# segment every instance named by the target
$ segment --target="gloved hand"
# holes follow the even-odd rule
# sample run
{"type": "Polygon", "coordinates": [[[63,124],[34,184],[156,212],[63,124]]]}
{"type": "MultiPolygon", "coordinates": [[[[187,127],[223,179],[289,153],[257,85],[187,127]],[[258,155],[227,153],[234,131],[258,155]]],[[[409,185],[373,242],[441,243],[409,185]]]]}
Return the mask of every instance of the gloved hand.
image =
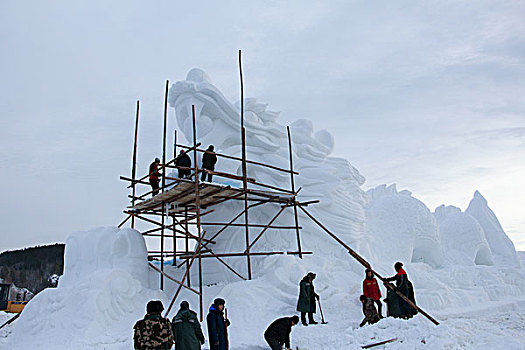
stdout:
{"type": "Polygon", "coordinates": [[[228,318],[227,320],[226,318],[225,323],[227,327],[229,327],[231,323],[228,318]]]}
{"type": "Polygon", "coordinates": [[[321,297],[317,294],[316,293],[315,297],[318,301],[320,298],[321,297]]]}

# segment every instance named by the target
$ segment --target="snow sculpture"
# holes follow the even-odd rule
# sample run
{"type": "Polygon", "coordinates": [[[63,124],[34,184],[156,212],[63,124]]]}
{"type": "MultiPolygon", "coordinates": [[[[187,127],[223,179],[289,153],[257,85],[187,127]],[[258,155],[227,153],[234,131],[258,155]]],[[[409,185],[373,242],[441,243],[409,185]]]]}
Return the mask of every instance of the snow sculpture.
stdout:
{"type": "Polygon", "coordinates": [[[440,205],[435,211],[434,215],[438,223],[443,250],[450,263],[465,265],[494,265],[493,256],[486,239],[483,229],[475,218],[468,214],[462,212],[458,207],[440,205]]]}
{"type": "Polygon", "coordinates": [[[56,288],[47,289],[38,294],[27,306],[18,321],[11,339],[10,349],[32,349],[52,347],[62,349],[94,348],[117,349],[132,347],[131,329],[135,321],[142,317],[148,300],[160,296],[159,292],[149,289],[149,275],[145,242],[137,230],[108,227],[70,234],[66,242],[64,272],[56,288]]]}
{"type": "Polygon", "coordinates": [[[520,264],[514,245],[504,231],[496,216],[489,207],[485,198],[484,198],[477,190],[466,211],[466,213],[475,218],[483,229],[486,239],[494,256],[495,263],[499,265],[506,265],[520,267],[520,264]]]}
{"type": "MultiPolygon", "coordinates": [[[[343,158],[330,157],[334,144],[333,137],[325,130],[315,131],[310,121],[301,119],[290,124],[293,145],[294,167],[300,174],[296,179],[296,188],[303,187],[299,195],[300,200],[320,199],[321,203],[308,209],[342,239],[366,255],[369,249],[364,236],[366,194],[359,188],[365,181],[364,177],[343,158]]],[[[240,114],[238,106],[230,103],[212,83],[209,77],[201,69],[192,69],[185,80],[174,83],[169,92],[169,104],[175,109],[178,127],[187,140],[192,140],[192,103],[196,107],[197,138],[204,149],[212,143],[218,152],[240,157],[241,147],[240,114]]],[[[278,123],[279,113],[268,110],[266,105],[248,97],[245,101],[245,123],[248,158],[288,169],[289,165],[288,143],[285,126],[278,123]]],[[[333,249],[336,244],[328,238],[319,240],[320,231],[308,218],[300,213],[301,237],[304,250],[346,255],[344,249],[333,249]]],[[[295,233],[269,230],[253,248],[257,252],[296,247],[295,233]]],[[[232,228],[217,238],[217,244],[213,247],[216,252],[225,251],[241,252],[245,250],[244,228],[232,228]]],[[[290,188],[290,178],[288,174],[248,164],[248,176],[282,188],[290,188]]],[[[226,203],[207,216],[212,222],[214,218],[232,217],[242,210],[242,203],[226,203]]],[[[275,209],[266,207],[250,212],[250,223],[267,223],[279,208],[275,205],[275,209]]],[[[241,163],[219,158],[216,168],[226,172],[242,174],[241,163]]],[[[208,267],[204,270],[212,272],[204,278],[208,283],[236,277],[226,270],[221,273],[208,267]]],[[[293,211],[285,211],[275,224],[286,225],[293,223],[293,211]]],[[[215,177],[214,181],[240,187],[242,183],[215,177]]],[[[235,260],[245,265],[245,259],[232,259],[227,260],[235,265],[235,260]]],[[[215,229],[206,226],[207,234],[211,236],[215,229]]],[[[245,268],[240,264],[239,271],[245,268]]]]}
{"type": "Polygon", "coordinates": [[[434,267],[441,266],[444,260],[436,221],[427,207],[420,201],[411,196],[410,192],[405,190],[398,192],[395,185],[388,186],[382,185],[367,191],[370,201],[367,211],[367,235],[370,240],[371,248],[377,260],[384,261],[424,262],[434,267]]]}

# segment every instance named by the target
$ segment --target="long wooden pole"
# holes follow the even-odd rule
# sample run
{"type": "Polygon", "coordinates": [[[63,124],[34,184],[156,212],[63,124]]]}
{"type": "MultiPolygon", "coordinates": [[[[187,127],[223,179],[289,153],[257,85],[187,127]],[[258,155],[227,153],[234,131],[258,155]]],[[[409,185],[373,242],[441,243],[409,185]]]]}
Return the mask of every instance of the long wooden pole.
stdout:
{"type": "MultiPolygon", "coordinates": [[[[184,223],[185,229],[188,233],[189,231],[188,214],[188,210],[186,206],[185,209],[185,216],[184,223]]],[[[185,251],[188,255],[189,251],[189,239],[188,235],[186,235],[185,242],[185,251]]],[[[187,283],[190,288],[191,285],[191,279],[189,274],[188,273],[187,279],[187,283]]],[[[188,271],[189,267],[189,263],[187,259],[186,261],[186,268],[188,271]]]]}
{"type": "MultiPolygon", "coordinates": [[[[196,249],[193,254],[191,258],[190,257],[189,269],[186,270],[185,274],[182,279],[182,280],[186,279],[187,276],[190,272],[191,267],[196,257],[200,252],[201,246],[202,248],[201,241],[199,241],[196,246],[196,249]]],[[[166,318],[170,311],[182,288],[182,284],[179,284],[178,288],[164,316],[166,318]]],[[[199,291],[200,299],[202,296],[202,291],[199,291]]],[[[204,237],[206,233],[207,232],[203,232],[201,237],[204,237]]],[[[202,314],[201,316],[201,323],[202,321],[202,314]]]]}
{"type": "MultiPolygon", "coordinates": [[[[287,173],[290,172],[289,170],[268,164],[263,163],[247,159],[246,161],[248,164],[252,164],[264,167],[267,167],[278,171],[287,173]]],[[[222,157],[228,159],[236,160],[238,161],[242,161],[242,158],[237,157],[216,152],[214,152],[218,157],[222,157]]],[[[176,146],[186,149],[192,150],[194,148],[185,145],[179,144],[176,146]]],[[[202,153],[206,152],[206,150],[198,148],[197,147],[197,151],[202,153]]],[[[295,176],[300,174],[298,172],[294,172],[295,176]]]]}
{"type": "MultiPolygon", "coordinates": [[[[289,126],[287,126],[287,131],[289,151],[290,171],[291,189],[293,193],[295,193],[295,188],[293,168],[293,152],[292,148],[291,135],[289,126]]],[[[298,249],[299,253],[300,252],[299,256],[302,260],[300,233],[299,228],[297,208],[296,199],[296,194],[293,195],[293,201],[294,217],[296,229],[296,237],[298,249]]]]}
{"type": "MultiPolygon", "coordinates": [[[[202,238],[201,226],[200,215],[200,197],[199,180],[197,164],[197,153],[195,149],[194,154],[194,162],[195,184],[195,202],[196,218],[198,234],[199,238],[202,238]]],[[[202,291],[203,293],[202,272],[202,265],[201,248],[202,240],[199,240],[197,249],[198,253],[198,260],[199,282],[199,299],[200,321],[203,321],[203,298],[202,291]]],[[[196,106],[192,105],[192,115],[193,137],[193,145],[196,150],[197,147],[196,118],[195,111],[195,107],[196,106]]]]}
{"type": "Polygon", "coordinates": [[[340,244],[360,263],[365,267],[371,269],[374,274],[385,283],[385,286],[393,291],[400,297],[405,301],[412,307],[416,309],[428,319],[436,325],[439,325],[439,322],[437,321],[427,313],[415,304],[406,296],[398,290],[382,276],[372,269],[370,264],[356,252],[350,247],[331,232],[304,208],[300,206],[298,207],[313,221],[340,244]]]}
{"type": "MultiPolygon", "coordinates": [[[[174,255],[173,260],[173,264],[171,265],[176,266],[177,264],[176,259],[177,245],[177,241],[175,225],[175,215],[173,215],[173,221],[172,219],[173,227],[173,251],[174,255]]],[[[177,132],[178,131],[174,130],[173,153],[174,154],[173,158],[176,159],[176,152],[177,136],[177,132]]],[[[163,171],[166,171],[166,167],[165,170],[163,171]]]]}
{"type": "MultiPolygon", "coordinates": [[[[136,168],[137,146],[138,132],[139,114],[139,110],[140,104],[139,100],[137,100],[136,107],[136,119],[135,123],[134,142],[133,154],[132,167],[132,176],[131,176],[133,181],[132,184],[133,185],[132,190],[132,206],[136,205],[135,204],[136,186],[135,180],[136,174],[136,168]]],[[[135,220],[133,216],[131,218],[131,228],[135,228],[135,220]]]]}
{"type": "MultiPolygon", "coordinates": [[[[166,163],[166,145],[167,123],[167,109],[168,97],[169,81],[166,79],[164,106],[163,131],[163,145],[162,164],[165,165],[166,163]]],[[[160,244],[161,248],[161,271],[164,272],[164,232],[165,234],[164,225],[165,227],[166,206],[164,201],[162,201],[162,217],[161,222],[162,226],[161,235],[161,240],[160,244]]],[[[164,167],[162,177],[162,194],[165,190],[166,184],[165,185],[166,178],[166,174],[167,169],[168,168],[164,167]]],[[[163,290],[164,286],[164,274],[160,274],[160,289],[163,290]]]]}
{"type": "Polygon", "coordinates": [[[249,218],[247,184],[247,176],[246,153],[246,134],[244,124],[244,87],[243,83],[242,62],[242,57],[241,50],[239,50],[239,62],[240,84],[240,92],[241,96],[240,101],[240,115],[241,129],[242,161],[243,191],[244,189],[244,201],[245,235],[245,239],[247,263],[248,279],[252,280],[251,265],[250,249],[249,226],[249,218]]]}

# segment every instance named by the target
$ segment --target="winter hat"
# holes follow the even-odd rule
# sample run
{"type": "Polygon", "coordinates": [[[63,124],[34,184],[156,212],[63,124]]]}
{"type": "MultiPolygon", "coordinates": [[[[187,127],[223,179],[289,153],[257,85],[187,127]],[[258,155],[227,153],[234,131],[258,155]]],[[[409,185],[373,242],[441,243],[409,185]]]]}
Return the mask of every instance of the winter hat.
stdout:
{"type": "Polygon", "coordinates": [[[298,324],[299,322],[299,317],[296,315],[295,315],[291,317],[291,321],[295,324],[298,324]]]}
{"type": "Polygon", "coordinates": [[[160,159],[159,158],[155,158],[155,162],[158,163],[160,163],[160,159]]]}
{"type": "Polygon", "coordinates": [[[312,277],[312,279],[315,279],[316,275],[315,273],[311,272],[310,272],[306,275],[312,277]]]}
{"type": "Polygon", "coordinates": [[[367,297],[365,295],[361,295],[360,298],[361,302],[362,301],[366,300],[367,297]]]}
{"type": "Polygon", "coordinates": [[[189,310],[189,303],[186,301],[182,301],[180,305],[181,310],[189,310]]]}
{"type": "Polygon", "coordinates": [[[146,308],[147,308],[147,312],[148,314],[155,313],[160,313],[162,312],[164,308],[162,302],[159,300],[153,300],[149,301],[146,308]]]}
{"type": "Polygon", "coordinates": [[[225,305],[225,300],[221,298],[216,298],[218,299],[215,299],[213,304],[214,306],[225,305]]]}
{"type": "Polygon", "coordinates": [[[400,262],[396,262],[394,266],[395,269],[398,270],[402,268],[403,264],[400,262]]]}

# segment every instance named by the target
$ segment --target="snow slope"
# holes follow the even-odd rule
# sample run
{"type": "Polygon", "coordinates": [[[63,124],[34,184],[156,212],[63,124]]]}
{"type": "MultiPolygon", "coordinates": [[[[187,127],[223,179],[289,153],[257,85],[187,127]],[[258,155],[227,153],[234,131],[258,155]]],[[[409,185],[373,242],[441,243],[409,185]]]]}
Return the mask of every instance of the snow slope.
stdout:
{"type": "MultiPolygon", "coordinates": [[[[315,130],[309,121],[301,119],[291,124],[295,168],[302,174],[296,178],[301,200],[320,199],[321,203],[311,207],[312,214],[361,254],[383,275],[393,275],[392,263],[402,260],[415,287],[417,303],[442,322],[437,327],[420,315],[408,321],[386,319],[375,325],[357,329],[362,316],[360,302],[363,267],[354,261],[343,248],[302,214],[299,218],[304,250],[314,252],[301,260],[294,256],[273,256],[253,259],[254,280],[242,281],[214,260],[205,258],[205,275],[204,306],[206,310],[216,296],[226,298],[232,324],[230,333],[232,349],[264,349],[263,331],[274,318],[295,314],[299,280],[309,271],[317,272],[316,286],[329,325],[294,328],[293,344],[305,349],[357,348],[364,344],[395,337],[400,340],[385,347],[389,349],[480,349],[489,348],[522,349],[525,345],[522,334],[525,305],[525,273],[518,260],[515,250],[488,204],[477,191],[465,213],[458,208],[441,206],[433,213],[408,191],[398,191],[395,185],[378,187],[365,192],[361,187],[366,179],[346,160],[330,156],[335,141],[326,130],[315,130]]],[[[3,349],[28,349],[52,347],[56,349],[132,349],[132,325],[144,315],[146,301],[159,298],[167,305],[175,289],[174,283],[166,280],[165,293],[157,289],[158,275],[148,267],[144,240],[138,231],[105,227],[71,234],[66,243],[65,270],[57,288],[44,290],[31,301],[16,324],[3,349]]],[[[202,70],[193,69],[186,79],[171,86],[169,101],[176,112],[179,129],[189,140],[191,133],[191,104],[197,108],[198,139],[205,145],[214,144],[218,151],[235,155],[240,153],[237,105],[228,101],[202,70]]],[[[278,114],[254,99],[245,99],[248,158],[288,168],[288,148],[284,125],[278,124],[278,114]]],[[[296,247],[294,232],[269,232],[253,247],[257,252],[278,249],[292,250],[296,247]]],[[[244,231],[232,228],[216,239],[215,252],[244,250],[244,231]]],[[[248,175],[281,187],[289,187],[289,176],[249,165],[248,175]]],[[[279,208],[269,205],[250,212],[250,222],[267,222],[279,208]]],[[[218,208],[210,217],[231,217],[242,210],[241,204],[233,201],[218,208]]],[[[221,159],[216,168],[240,174],[239,163],[221,159]]],[[[180,300],[187,299],[193,309],[198,310],[197,297],[183,289],[180,300]]],[[[230,258],[228,262],[245,272],[245,259],[230,258]]],[[[278,224],[287,225],[293,220],[289,212],[278,219],[278,224]]],[[[167,272],[180,278],[185,271],[166,266],[167,272]]]]}

